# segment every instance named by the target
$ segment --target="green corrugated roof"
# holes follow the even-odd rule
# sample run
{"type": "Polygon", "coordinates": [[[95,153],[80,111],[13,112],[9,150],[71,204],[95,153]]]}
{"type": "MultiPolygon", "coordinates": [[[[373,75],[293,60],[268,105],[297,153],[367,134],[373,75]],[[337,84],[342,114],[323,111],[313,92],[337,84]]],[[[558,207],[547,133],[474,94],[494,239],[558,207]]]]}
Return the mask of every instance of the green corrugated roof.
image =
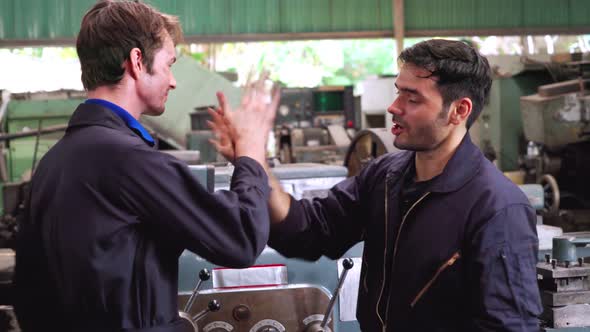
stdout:
{"type": "MultiPolygon", "coordinates": [[[[353,32],[379,32],[383,35],[391,32],[393,28],[392,9],[392,0],[146,0],[161,10],[179,16],[187,38],[192,39],[222,35],[227,39],[230,35],[277,34],[326,33],[345,34],[353,32]]],[[[590,32],[590,0],[405,0],[405,20],[406,36],[419,35],[421,31],[457,31],[463,34],[473,30],[476,36],[481,29],[503,30],[516,29],[513,34],[519,34],[518,30],[540,28],[547,32],[554,30],[562,34],[575,27],[576,32],[583,31],[590,32]]],[[[7,45],[12,40],[59,40],[74,41],[82,15],[96,0],[1,0],[0,5],[0,44],[7,45]]]]}
{"type": "Polygon", "coordinates": [[[569,0],[569,23],[573,26],[579,26],[586,27],[590,26],[590,0],[569,0]]]}

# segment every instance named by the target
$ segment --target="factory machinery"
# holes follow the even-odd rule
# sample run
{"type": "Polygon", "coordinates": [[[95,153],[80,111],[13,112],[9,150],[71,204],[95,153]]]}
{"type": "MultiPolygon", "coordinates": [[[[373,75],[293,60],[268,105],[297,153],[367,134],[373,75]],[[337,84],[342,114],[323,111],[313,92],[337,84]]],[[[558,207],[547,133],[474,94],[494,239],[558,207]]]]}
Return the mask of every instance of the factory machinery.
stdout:
{"type": "Polygon", "coordinates": [[[539,86],[536,94],[520,97],[520,103],[525,138],[528,142],[523,165],[526,172],[526,181],[542,184],[546,201],[541,214],[544,224],[557,226],[569,233],[554,237],[551,252],[545,252],[544,259],[537,267],[544,311],[542,316],[546,331],[562,331],[566,332],[590,331],[590,265],[587,259],[590,255],[590,231],[590,192],[587,187],[590,182],[590,101],[589,91],[590,83],[590,61],[584,61],[581,55],[574,61],[568,57],[567,62],[553,62],[545,64],[552,77],[559,82],[539,86]]]}
{"type": "Polygon", "coordinates": [[[578,232],[561,235],[553,238],[553,247],[551,253],[545,253],[545,261],[537,264],[537,272],[539,276],[539,283],[544,310],[542,317],[545,331],[582,332],[590,331],[590,264],[583,258],[590,256],[590,248],[585,248],[590,242],[590,232],[578,232]]]}
{"type": "Polygon", "coordinates": [[[581,231],[590,229],[590,194],[587,185],[590,181],[590,122],[590,61],[578,61],[558,64],[554,62],[548,67],[563,79],[569,79],[561,82],[539,86],[536,94],[519,98],[525,139],[529,142],[523,159],[528,182],[542,183],[550,199],[546,208],[545,222],[558,225],[568,231],[581,231]]]}
{"type": "MultiPolygon", "coordinates": [[[[362,243],[350,249],[340,260],[336,261],[324,257],[315,262],[285,258],[267,246],[253,267],[245,269],[230,269],[213,265],[187,250],[180,256],[179,286],[179,307],[194,324],[196,331],[238,331],[261,332],[300,331],[302,332],[325,331],[351,332],[360,330],[356,321],[356,300],[362,253],[362,243]]],[[[272,170],[286,192],[299,199],[309,199],[326,196],[329,188],[346,178],[347,169],[341,166],[307,163],[278,165],[272,170]]],[[[206,183],[211,190],[228,189],[231,179],[232,167],[215,167],[198,165],[190,166],[202,183],[206,183]]]]}
{"type": "MultiPolygon", "coordinates": [[[[268,152],[269,156],[274,156],[277,161],[284,164],[313,162],[326,164],[341,165],[352,138],[359,127],[359,112],[358,99],[353,96],[353,86],[327,86],[316,88],[281,88],[281,100],[275,122],[275,128],[271,136],[268,152]]],[[[216,101],[204,104],[202,100],[190,115],[191,120],[191,128],[186,137],[186,145],[189,150],[198,150],[200,154],[199,160],[204,163],[221,163],[225,161],[208,141],[212,136],[212,131],[207,127],[206,120],[210,117],[206,108],[215,107],[216,101]]],[[[161,121],[155,119],[151,121],[161,121]]]]}
{"type": "Polygon", "coordinates": [[[325,86],[317,88],[281,88],[281,103],[278,110],[275,122],[275,142],[278,159],[283,163],[306,162],[315,162],[341,165],[352,138],[360,126],[360,110],[359,99],[353,97],[353,86],[325,86]]]}

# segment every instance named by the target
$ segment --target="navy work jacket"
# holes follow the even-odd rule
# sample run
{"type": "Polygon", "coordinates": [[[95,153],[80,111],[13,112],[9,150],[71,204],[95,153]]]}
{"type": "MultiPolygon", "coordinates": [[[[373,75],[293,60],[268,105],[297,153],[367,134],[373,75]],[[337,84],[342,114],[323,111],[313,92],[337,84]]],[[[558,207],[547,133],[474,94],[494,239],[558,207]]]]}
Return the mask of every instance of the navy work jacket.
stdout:
{"type": "Polygon", "coordinates": [[[536,275],[538,244],[535,213],[524,194],[487,160],[467,134],[442,173],[434,179],[424,194],[401,216],[400,197],[404,174],[414,159],[414,152],[407,151],[382,156],[364,168],[358,176],[348,178],[331,189],[327,198],[297,201],[292,198],[289,213],[283,222],[271,228],[269,245],[288,257],[300,257],[314,261],[322,255],[337,259],[356,243],[364,240],[364,248],[356,316],[363,331],[538,331],[541,305],[536,275]]]}
{"type": "Polygon", "coordinates": [[[269,229],[267,201],[270,190],[266,174],[260,164],[245,156],[236,161],[230,191],[208,192],[193,175],[186,164],[169,155],[153,149],[125,124],[121,118],[104,106],[93,104],[81,104],[73,114],[64,137],[45,155],[34,175],[27,214],[19,227],[15,277],[16,298],[15,309],[23,331],[110,331],[174,332],[187,331],[178,316],[178,259],[183,250],[187,249],[218,265],[237,268],[250,266],[266,245],[269,229]]]}

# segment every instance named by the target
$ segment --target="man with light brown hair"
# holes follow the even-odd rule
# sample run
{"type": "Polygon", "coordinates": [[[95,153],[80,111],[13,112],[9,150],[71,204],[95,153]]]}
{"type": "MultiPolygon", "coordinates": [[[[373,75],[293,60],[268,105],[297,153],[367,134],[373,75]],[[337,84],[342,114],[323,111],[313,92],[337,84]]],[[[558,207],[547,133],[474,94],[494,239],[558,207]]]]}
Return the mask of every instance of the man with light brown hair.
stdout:
{"type": "Polygon", "coordinates": [[[260,83],[245,93],[244,100],[235,115],[243,127],[235,144],[235,167],[230,190],[210,193],[198,181],[184,163],[153,148],[154,140],[138,121],[141,115],[161,115],[164,111],[168,92],[177,86],[171,68],[176,59],[175,45],[181,38],[181,29],[176,18],[162,13],[143,3],[127,1],[100,1],[83,18],[77,41],[77,49],[82,69],[82,80],[90,98],[76,108],[65,135],[42,159],[32,179],[30,200],[26,201],[25,214],[19,225],[15,278],[15,310],[23,331],[96,331],[179,332],[192,330],[178,315],[178,258],[185,248],[216,264],[231,267],[246,267],[252,264],[263,249],[268,239],[269,225],[267,202],[270,190],[264,165],[266,140],[278,101],[277,94],[269,105],[260,83]]]}

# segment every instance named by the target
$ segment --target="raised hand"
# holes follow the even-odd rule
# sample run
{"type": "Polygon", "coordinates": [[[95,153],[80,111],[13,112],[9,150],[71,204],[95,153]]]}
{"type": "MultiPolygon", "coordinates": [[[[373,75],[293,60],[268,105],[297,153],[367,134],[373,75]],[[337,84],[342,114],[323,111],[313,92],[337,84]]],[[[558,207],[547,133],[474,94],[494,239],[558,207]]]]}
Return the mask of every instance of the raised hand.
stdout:
{"type": "Polygon", "coordinates": [[[230,123],[225,117],[225,112],[231,112],[230,107],[227,103],[224,94],[221,92],[217,92],[217,97],[220,106],[215,109],[209,108],[208,112],[211,116],[212,120],[207,122],[209,127],[210,127],[215,135],[215,139],[209,139],[209,142],[214,145],[217,151],[224,156],[227,160],[231,162],[235,161],[235,149],[233,140],[231,139],[237,135],[231,132],[232,128],[230,123]]]}
{"type": "Polygon", "coordinates": [[[259,80],[249,85],[244,93],[240,106],[233,113],[230,109],[223,94],[218,92],[217,96],[220,106],[217,110],[209,109],[212,119],[208,123],[217,138],[210,140],[220,153],[230,161],[241,156],[247,156],[258,161],[261,165],[265,165],[266,145],[269,133],[273,126],[280,97],[279,89],[274,88],[271,93],[265,89],[266,73],[259,80]]]}

